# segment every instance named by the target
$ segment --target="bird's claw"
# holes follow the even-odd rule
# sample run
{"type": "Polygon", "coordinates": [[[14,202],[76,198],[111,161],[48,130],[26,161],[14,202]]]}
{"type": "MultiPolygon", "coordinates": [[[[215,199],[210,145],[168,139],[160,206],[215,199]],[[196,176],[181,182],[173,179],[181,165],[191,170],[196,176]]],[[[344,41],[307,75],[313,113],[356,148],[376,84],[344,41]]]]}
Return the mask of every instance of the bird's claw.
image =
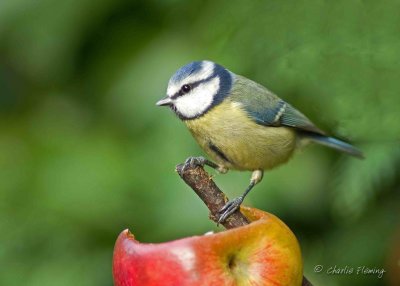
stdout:
{"type": "Polygon", "coordinates": [[[226,219],[238,209],[243,201],[243,199],[242,197],[238,197],[226,203],[219,211],[220,216],[217,224],[223,223],[226,219]]]}
{"type": "Polygon", "coordinates": [[[199,166],[203,167],[205,165],[206,161],[207,160],[203,157],[188,157],[183,165],[182,170],[182,172],[189,168],[193,168],[199,166]]]}

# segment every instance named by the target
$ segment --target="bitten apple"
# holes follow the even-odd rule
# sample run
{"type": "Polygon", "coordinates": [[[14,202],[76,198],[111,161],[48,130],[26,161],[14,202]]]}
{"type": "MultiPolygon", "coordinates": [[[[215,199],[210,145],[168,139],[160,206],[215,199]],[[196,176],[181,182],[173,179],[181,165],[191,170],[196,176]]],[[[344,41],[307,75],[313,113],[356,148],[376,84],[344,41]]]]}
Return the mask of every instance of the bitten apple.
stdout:
{"type": "Polygon", "coordinates": [[[299,245],[295,236],[283,222],[273,215],[253,208],[241,207],[242,212],[252,222],[248,225],[208,235],[190,237],[159,244],[139,243],[128,230],[123,231],[117,239],[114,251],[113,266],[114,282],[116,286],[132,286],[136,285],[145,286],[177,286],[224,285],[235,286],[249,285],[294,286],[301,285],[302,277],[302,260],[299,245]]]}

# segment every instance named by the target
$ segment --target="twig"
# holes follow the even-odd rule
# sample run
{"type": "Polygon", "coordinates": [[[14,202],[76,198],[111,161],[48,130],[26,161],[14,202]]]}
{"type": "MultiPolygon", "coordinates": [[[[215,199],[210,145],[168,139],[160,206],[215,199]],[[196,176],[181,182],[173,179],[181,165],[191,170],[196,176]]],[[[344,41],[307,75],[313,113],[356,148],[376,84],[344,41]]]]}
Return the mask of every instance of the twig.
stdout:
{"type": "MultiPolygon", "coordinates": [[[[212,177],[201,166],[189,167],[183,168],[183,164],[176,165],[176,170],[180,177],[184,180],[186,184],[190,186],[206,205],[210,211],[209,218],[218,224],[219,213],[218,211],[223,207],[228,200],[226,196],[217,186],[212,179],[212,177]]],[[[237,210],[221,224],[227,229],[243,226],[249,224],[248,219],[238,210],[237,210]]],[[[307,279],[307,278],[303,276],[302,286],[313,286],[307,279]]]]}
{"type": "MultiPolygon", "coordinates": [[[[183,172],[182,170],[183,164],[179,164],[181,165],[176,166],[176,170],[180,176],[196,193],[200,198],[206,205],[210,211],[209,218],[218,224],[219,213],[217,212],[228,202],[228,198],[226,196],[217,186],[212,179],[212,177],[205,171],[203,167],[199,166],[193,167],[187,167],[183,172]]],[[[241,226],[247,225],[249,222],[247,218],[238,210],[232,214],[225,222],[221,223],[226,229],[229,229],[241,226]]]]}

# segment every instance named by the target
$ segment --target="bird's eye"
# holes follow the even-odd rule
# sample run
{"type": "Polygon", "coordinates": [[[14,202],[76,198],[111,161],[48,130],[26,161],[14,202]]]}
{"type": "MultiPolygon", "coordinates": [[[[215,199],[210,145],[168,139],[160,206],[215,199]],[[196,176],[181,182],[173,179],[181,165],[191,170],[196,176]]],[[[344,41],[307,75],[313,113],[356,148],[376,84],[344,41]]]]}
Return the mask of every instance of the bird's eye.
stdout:
{"type": "Polygon", "coordinates": [[[187,84],[186,84],[182,86],[181,89],[182,93],[184,93],[184,94],[189,92],[191,90],[191,86],[187,84]]]}

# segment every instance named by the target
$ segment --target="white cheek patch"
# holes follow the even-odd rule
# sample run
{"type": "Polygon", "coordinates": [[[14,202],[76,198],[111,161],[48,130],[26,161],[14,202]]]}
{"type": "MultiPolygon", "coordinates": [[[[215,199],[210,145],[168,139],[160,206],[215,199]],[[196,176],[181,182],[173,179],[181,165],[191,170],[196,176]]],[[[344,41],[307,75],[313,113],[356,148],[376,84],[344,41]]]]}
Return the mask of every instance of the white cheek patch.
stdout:
{"type": "Polygon", "coordinates": [[[215,65],[213,62],[209,61],[202,61],[201,68],[198,72],[191,74],[185,78],[183,82],[174,83],[170,81],[167,90],[167,94],[170,98],[172,96],[179,91],[182,85],[186,83],[192,83],[206,79],[210,77],[213,73],[215,65]]]}
{"type": "Polygon", "coordinates": [[[192,118],[200,115],[206,111],[211,105],[215,96],[219,89],[220,80],[219,77],[216,77],[211,80],[201,84],[194,89],[188,94],[177,98],[174,102],[175,107],[177,111],[187,118],[192,118]]]}

